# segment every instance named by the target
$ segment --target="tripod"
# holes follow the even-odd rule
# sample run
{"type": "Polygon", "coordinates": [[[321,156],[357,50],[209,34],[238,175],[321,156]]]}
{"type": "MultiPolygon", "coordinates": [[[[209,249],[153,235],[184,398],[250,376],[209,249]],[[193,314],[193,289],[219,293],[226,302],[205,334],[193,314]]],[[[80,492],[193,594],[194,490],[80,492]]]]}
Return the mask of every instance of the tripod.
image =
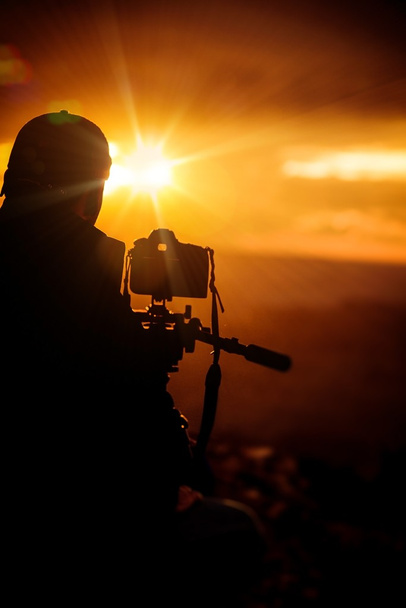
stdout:
{"type": "MultiPolygon", "coordinates": [[[[174,313],[167,309],[165,299],[158,305],[152,297],[152,304],[144,311],[134,311],[145,330],[151,332],[156,348],[158,358],[157,365],[159,372],[154,372],[154,382],[160,377],[160,384],[157,390],[162,391],[169,381],[169,373],[178,371],[178,363],[183,357],[183,352],[194,353],[196,340],[213,346],[213,361],[207,373],[205,383],[205,392],[201,424],[195,449],[195,456],[203,457],[214,424],[217,407],[218,394],[221,382],[221,369],[219,363],[220,350],[243,356],[247,360],[281,372],[287,372],[292,364],[289,356],[252,344],[247,345],[241,344],[237,338],[224,338],[219,336],[217,316],[217,308],[213,297],[212,324],[213,330],[203,326],[200,319],[191,316],[191,306],[187,305],[184,313],[174,313]]],[[[181,416],[179,423],[184,431],[187,427],[187,420],[181,416]]],[[[165,387],[165,398],[169,403],[172,398],[165,387]]],[[[155,383],[155,393],[158,387],[155,383]]]]}

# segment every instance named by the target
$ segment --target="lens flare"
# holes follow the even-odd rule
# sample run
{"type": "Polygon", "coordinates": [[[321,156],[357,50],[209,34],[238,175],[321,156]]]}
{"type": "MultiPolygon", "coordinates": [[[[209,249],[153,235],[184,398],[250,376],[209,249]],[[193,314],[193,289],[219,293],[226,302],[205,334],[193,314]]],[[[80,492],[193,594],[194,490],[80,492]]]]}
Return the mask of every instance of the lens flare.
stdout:
{"type": "Polygon", "coordinates": [[[0,44],[0,86],[18,85],[25,84],[31,80],[32,76],[32,68],[28,61],[23,58],[19,50],[16,46],[9,44],[0,44]]]}

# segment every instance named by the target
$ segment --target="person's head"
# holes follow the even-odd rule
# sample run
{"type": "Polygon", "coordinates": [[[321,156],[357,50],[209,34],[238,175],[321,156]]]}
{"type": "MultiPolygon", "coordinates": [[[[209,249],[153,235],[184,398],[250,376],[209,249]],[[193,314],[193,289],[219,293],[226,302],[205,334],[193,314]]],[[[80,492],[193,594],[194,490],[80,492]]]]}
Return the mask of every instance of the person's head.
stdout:
{"type": "Polygon", "coordinates": [[[55,204],[67,205],[79,215],[91,223],[95,222],[100,211],[102,201],[104,182],[108,178],[111,164],[108,143],[101,129],[86,118],[63,111],[55,113],[48,113],[34,118],[25,124],[18,133],[11,152],[1,194],[10,199],[20,196],[30,188],[42,188],[52,193],[55,204]]]}

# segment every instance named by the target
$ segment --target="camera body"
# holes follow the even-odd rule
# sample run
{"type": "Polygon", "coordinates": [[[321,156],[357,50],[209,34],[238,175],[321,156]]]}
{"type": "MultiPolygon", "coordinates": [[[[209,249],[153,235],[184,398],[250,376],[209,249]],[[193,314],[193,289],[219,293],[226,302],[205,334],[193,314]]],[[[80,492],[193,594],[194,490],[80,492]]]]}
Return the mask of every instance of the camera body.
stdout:
{"type": "Polygon", "coordinates": [[[158,229],[151,232],[148,238],[142,238],[134,241],[134,247],[128,252],[131,258],[129,283],[131,291],[136,294],[151,295],[155,301],[170,300],[174,297],[207,298],[209,270],[209,260],[207,248],[191,244],[180,243],[170,229],[158,229]]]}

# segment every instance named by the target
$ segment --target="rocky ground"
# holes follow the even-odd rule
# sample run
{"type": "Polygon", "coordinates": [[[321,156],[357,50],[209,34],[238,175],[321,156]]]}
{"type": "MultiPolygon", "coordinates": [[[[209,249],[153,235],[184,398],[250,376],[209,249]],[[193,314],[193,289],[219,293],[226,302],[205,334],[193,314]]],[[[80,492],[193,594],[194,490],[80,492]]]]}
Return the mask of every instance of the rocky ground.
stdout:
{"type": "Polygon", "coordinates": [[[253,507],[260,517],[265,527],[268,548],[259,582],[246,601],[247,608],[331,608],[374,605],[378,604],[391,608],[405,606],[405,502],[403,490],[406,459],[405,453],[388,454],[379,475],[371,480],[365,480],[350,469],[335,469],[321,462],[297,458],[293,455],[276,453],[271,447],[232,444],[219,440],[211,443],[207,456],[214,474],[216,495],[237,499],[253,507]]]}

